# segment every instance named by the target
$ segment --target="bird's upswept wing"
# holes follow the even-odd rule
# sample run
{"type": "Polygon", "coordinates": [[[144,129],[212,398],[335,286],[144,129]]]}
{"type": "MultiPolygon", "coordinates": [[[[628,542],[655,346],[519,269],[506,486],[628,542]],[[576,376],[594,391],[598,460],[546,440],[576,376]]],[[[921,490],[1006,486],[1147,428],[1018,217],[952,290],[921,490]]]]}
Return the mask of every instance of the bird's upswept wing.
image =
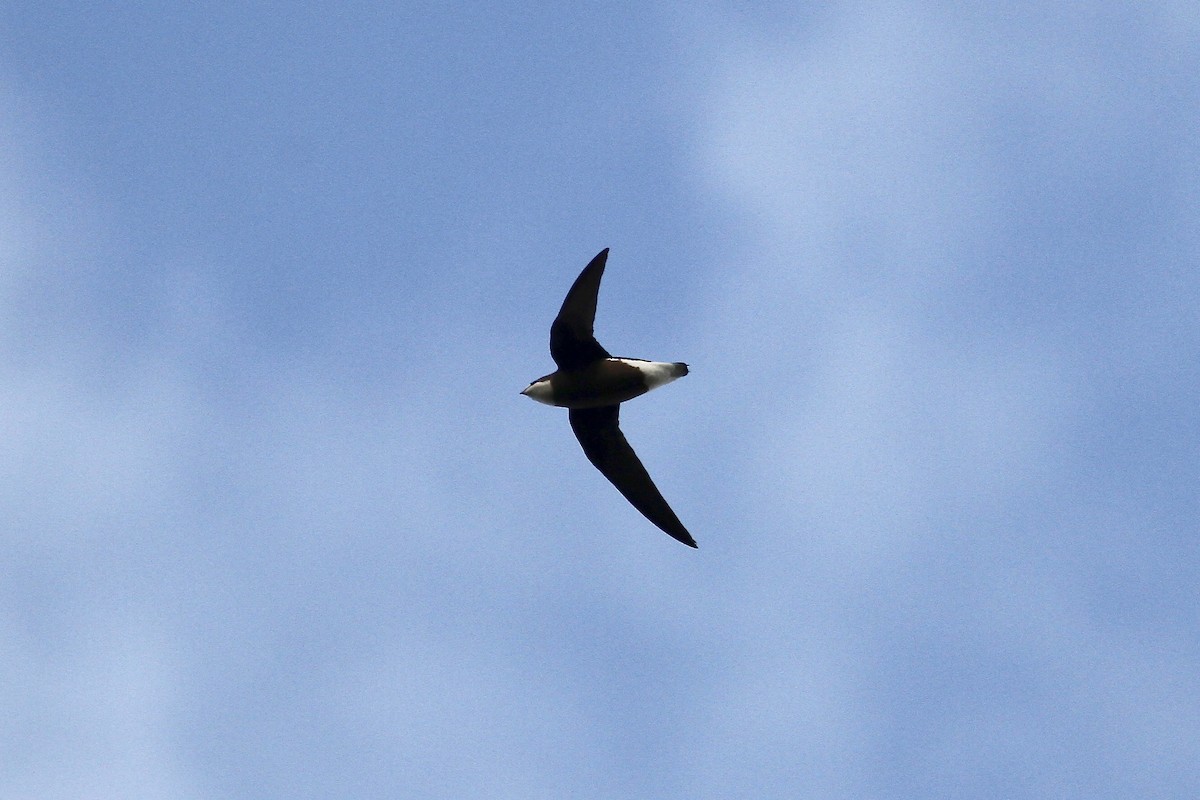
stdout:
{"type": "Polygon", "coordinates": [[[599,288],[609,251],[606,247],[592,259],[573,283],[551,328],[550,349],[552,357],[559,369],[570,370],[581,368],[597,360],[611,356],[594,338],[593,327],[599,288]]]}
{"type": "Polygon", "coordinates": [[[629,502],[649,520],[673,538],[695,549],[696,543],[665,500],[619,428],[619,404],[595,408],[570,410],[569,416],[572,429],[589,461],[616,487],[629,502]]]}

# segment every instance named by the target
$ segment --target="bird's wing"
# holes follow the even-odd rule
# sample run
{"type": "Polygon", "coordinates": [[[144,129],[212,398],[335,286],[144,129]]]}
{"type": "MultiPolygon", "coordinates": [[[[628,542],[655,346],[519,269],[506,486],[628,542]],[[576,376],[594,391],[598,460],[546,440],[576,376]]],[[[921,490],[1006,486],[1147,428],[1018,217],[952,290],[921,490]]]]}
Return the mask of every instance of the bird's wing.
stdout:
{"type": "Polygon", "coordinates": [[[609,358],[609,353],[594,339],[593,328],[599,288],[608,253],[607,247],[593,258],[580,274],[567,294],[559,313],[551,326],[550,347],[552,358],[560,369],[570,370],[580,368],[600,359],[609,358]]]}
{"type": "Polygon", "coordinates": [[[573,409],[569,412],[570,424],[588,459],[622,494],[634,507],[659,528],[680,542],[695,548],[696,543],[661,494],[619,428],[619,404],[597,408],[573,409]]]}

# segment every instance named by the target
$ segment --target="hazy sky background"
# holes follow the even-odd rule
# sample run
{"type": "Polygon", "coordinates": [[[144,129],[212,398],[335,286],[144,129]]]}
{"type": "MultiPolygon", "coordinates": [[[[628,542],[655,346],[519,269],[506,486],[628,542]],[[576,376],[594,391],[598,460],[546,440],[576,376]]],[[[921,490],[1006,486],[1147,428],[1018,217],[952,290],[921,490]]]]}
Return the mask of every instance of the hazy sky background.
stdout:
{"type": "Polygon", "coordinates": [[[15,798],[173,797],[1108,798],[1197,796],[1200,788],[1200,17],[1194,2],[950,5],[937,3],[595,4],[558,13],[546,5],[413,3],[85,4],[40,1],[0,8],[0,797],[15,798]],[[597,319],[598,338],[615,354],[691,363],[691,376],[623,408],[622,427],[701,548],[684,548],[643,520],[586,462],[561,413],[517,395],[550,368],[548,326],[576,273],[604,246],[612,247],[597,319]]]}

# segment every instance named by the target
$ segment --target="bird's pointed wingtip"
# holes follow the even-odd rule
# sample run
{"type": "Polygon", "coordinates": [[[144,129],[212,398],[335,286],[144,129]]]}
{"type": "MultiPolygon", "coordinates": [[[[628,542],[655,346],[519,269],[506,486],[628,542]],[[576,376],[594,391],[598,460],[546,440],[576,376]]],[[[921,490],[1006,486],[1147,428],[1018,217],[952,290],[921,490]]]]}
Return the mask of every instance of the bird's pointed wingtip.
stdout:
{"type": "Polygon", "coordinates": [[[673,538],[682,543],[694,549],[698,549],[698,545],[692,536],[685,530],[670,531],[663,529],[673,538]]]}

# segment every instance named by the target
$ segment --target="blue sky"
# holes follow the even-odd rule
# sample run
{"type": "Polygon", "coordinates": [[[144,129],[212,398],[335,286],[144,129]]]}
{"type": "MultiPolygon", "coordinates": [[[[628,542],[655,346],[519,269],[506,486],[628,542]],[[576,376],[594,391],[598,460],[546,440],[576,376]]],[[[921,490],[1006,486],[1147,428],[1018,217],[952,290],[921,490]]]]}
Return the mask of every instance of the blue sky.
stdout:
{"type": "Polygon", "coordinates": [[[92,5],[11,2],[0,13],[0,633],[0,795],[13,798],[460,797],[1182,798],[1200,792],[1200,210],[1200,16],[1191,3],[1036,3],[972,9],[927,3],[730,4],[550,7],[424,4],[92,5]],[[614,354],[690,362],[691,376],[622,409],[623,428],[701,548],[684,548],[647,524],[584,460],[562,414],[517,395],[549,368],[548,326],[577,271],[602,247],[612,247],[596,329],[614,354]]]}

